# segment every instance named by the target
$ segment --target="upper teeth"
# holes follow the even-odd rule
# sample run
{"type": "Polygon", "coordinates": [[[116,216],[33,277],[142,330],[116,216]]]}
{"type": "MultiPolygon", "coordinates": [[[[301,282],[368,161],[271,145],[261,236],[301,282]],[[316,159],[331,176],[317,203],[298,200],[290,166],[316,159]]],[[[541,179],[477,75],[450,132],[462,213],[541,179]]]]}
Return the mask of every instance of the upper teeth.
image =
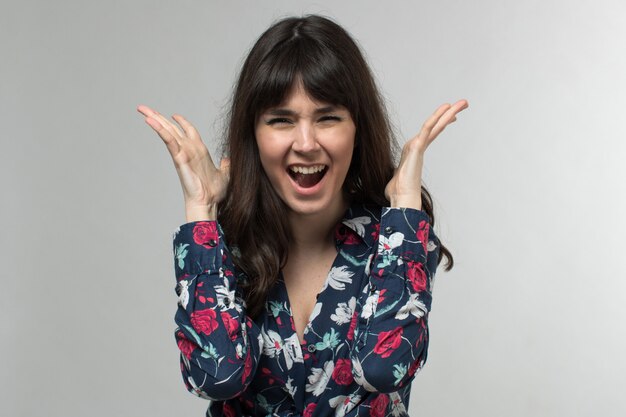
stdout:
{"type": "Polygon", "coordinates": [[[316,173],[322,171],[325,167],[325,165],[318,165],[316,166],[307,167],[297,166],[292,166],[291,165],[290,170],[296,173],[307,174],[311,174],[316,173]]]}

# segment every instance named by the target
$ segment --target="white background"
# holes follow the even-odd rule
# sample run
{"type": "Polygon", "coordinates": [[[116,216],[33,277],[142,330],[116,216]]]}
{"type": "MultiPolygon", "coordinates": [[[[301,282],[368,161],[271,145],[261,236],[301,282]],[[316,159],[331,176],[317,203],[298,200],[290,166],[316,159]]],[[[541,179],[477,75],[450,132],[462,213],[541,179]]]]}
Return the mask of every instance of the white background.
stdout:
{"type": "Polygon", "coordinates": [[[181,113],[197,125],[210,149],[217,150],[224,112],[235,76],[251,43],[276,19],[290,14],[321,13],[333,17],[359,40],[376,74],[402,141],[417,132],[423,120],[441,103],[467,97],[471,107],[428,149],[424,180],[435,198],[438,235],[453,252],[457,264],[451,273],[438,272],[430,323],[431,339],[428,364],[412,384],[411,416],[625,416],[626,361],[624,240],[626,130],[624,126],[626,5],[623,1],[508,0],[372,1],[319,2],[83,1],[3,1],[0,17],[0,186],[2,287],[0,291],[0,416],[202,416],[207,404],[187,393],[181,379],[173,334],[176,303],[170,233],[185,220],[180,186],[166,149],[134,109],[143,102],[166,114],[181,113]]]}

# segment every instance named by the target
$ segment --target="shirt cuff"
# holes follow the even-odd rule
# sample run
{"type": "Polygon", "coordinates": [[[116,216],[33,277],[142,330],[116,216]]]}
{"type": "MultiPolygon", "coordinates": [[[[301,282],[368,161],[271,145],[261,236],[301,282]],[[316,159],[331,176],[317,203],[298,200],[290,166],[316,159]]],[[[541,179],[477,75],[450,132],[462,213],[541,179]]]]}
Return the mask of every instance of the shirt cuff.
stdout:
{"type": "Polygon", "coordinates": [[[222,265],[223,234],[222,230],[217,221],[198,221],[184,224],[175,231],[173,239],[173,249],[175,272],[176,278],[179,279],[184,276],[200,274],[208,270],[216,270],[222,265]]]}

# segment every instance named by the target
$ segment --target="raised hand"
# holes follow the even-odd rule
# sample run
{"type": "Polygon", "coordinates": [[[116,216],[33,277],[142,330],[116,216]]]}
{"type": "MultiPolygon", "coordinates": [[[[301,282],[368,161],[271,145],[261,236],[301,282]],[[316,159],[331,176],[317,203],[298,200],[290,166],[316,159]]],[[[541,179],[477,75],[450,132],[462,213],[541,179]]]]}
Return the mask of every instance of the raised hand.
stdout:
{"type": "Polygon", "coordinates": [[[421,180],[424,154],[427,148],[434,140],[447,126],[455,121],[457,114],[468,107],[468,101],[460,100],[453,104],[443,104],[424,123],[419,133],[405,144],[402,151],[400,162],[393,177],[385,188],[385,195],[392,207],[401,207],[422,209],[421,192],[421,180]]]}
{"type": "Polygon", "coordinates": [[[229,159],[223,159],[220,163],[220,168],[216,167],[208,151],[195,127],[182,116],[176,114],[172,116],[177,125],[147,106],[141,105],[136,109],[145,116],[145,122],[156,131],[165,144],[174,162],[183,190],[187,221],[211,220],[216,219],[217,205],[225,196],[229,175],[229,159]]]}

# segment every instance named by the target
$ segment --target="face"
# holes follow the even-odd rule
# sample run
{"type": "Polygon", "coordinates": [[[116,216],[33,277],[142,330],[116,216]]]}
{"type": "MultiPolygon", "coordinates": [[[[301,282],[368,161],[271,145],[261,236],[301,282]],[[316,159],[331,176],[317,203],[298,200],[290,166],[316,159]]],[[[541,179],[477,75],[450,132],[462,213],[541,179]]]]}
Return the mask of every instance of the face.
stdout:
{"type": "Polygon", "coordinates": [[[296,85],[280,105],[266,110],[257,120],[255,132],[262,165],[274,189],[292,213],[307,215],[312,214],[342,215],[346,205],[342,189],[351,162],[355,141],[356,128],[349,111],[344,107],[316,101],[307,94],[301,85],[296,85]]]}

